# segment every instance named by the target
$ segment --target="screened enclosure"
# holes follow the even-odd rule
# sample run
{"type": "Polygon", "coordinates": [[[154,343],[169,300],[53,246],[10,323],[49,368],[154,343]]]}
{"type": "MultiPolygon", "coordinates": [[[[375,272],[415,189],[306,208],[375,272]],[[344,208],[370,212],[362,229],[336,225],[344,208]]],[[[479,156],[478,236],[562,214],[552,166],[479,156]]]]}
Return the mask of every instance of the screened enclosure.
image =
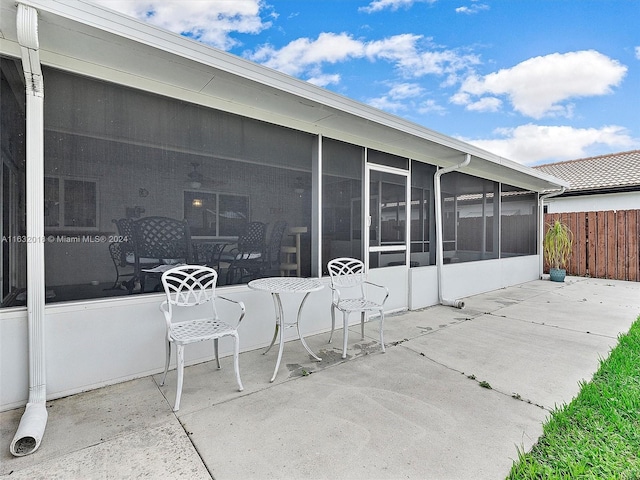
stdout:
{"type": "MultiPolygon", "coordinates": [[[[308,233],[303,240],[304,252],[300,252],[301,274],[310,274],[309,236],[311,232],[311,159],[315,138],[311,135],[180,101],[44,67],[45,88],[45,268],[48,302],[124,294],[139,290],[139,285],[124,286],[114,281],[117,267],[126,275],[127,267],[133,268],[133,258],[132,231],[121,230],[114,220],[129,219],[134,226],[137,220],[147,217],[164,217],[186,222],[188,234],[194,247],[190,258],[179,257],[181,261],[214,262],[222,268],[229,268],[238,249],[237,242],[249,224],[263,224],[261,243],[251,252],[242,252],[255,258],[267,255],[272,226],[283,220],[291,227],[307,227],[308,233]],[[123,244],[115,257],[110,246],[114,242],[123,244]],[[205,252],[199,259],[194,258],[197,252],[205,252]]],[[[19,61],[2,59],[3,235],[25,236],[24,203],[24,89],[19,61]]],[[[3,245],[3,299],[13,290],[18,290],[12,304],[24,303],[24,247],[17,242],[5,241],[3,245]]],[[[281,245],[292,244],[293,239],[286,231],[275,251],[279,254],[281,245]]],[[[147,282],[148,291],[156,289],[157,283],[147,282]]],[[[221,273],[220,284],[228,279],[221,273]]]]}
{"type": "MultiPolygon", "coordinates": [[[[44,67],[45,90],[44,117],[44,228],[46,302],[55,302],[154,292],[158,289],[158,266],[187,262],[209,264],[219,271],[219,286],[246,283],[257,276],[312,275],[313,244],[322,246],[318,254],[323,275],[328,261],[345,255],[367,261],[369,268],[404,265],[416,268],[435,264],[435,230],[433,185],[436,166],[395,155],[52,68],[44,67]],[[320,186],[319,231],[313,219],[314,190],[320,186]]],[[[442,177],[442,193],[445,263],[473,261],[536,253],[537,194],[455,171],[442,177]]],[[[26,301],[25,120],[25,92],[20,60],[5,57],[1,58],[2,171],[2,306],[22,306],[26,301]]]]}
{"type": "Polygon", "coordinates": [[[457,172],[453,172],[442,177],[443,235],[444,263],[452,263],[482,260],[524,255],[534,255],[537,250],[536,228],[537,222],[537,194],[510,186],[457,172]]]}

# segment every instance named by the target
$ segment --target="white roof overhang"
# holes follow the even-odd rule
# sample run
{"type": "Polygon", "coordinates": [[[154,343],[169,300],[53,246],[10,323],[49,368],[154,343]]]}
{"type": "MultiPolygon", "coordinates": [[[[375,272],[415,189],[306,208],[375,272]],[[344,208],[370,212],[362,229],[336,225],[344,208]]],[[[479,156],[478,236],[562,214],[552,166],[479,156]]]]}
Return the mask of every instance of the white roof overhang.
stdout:
{"type": "MultiPolygon", "coordinates": [[[[40,57],[43,64],[246,116],[445,167],[462,162],[466,154],[472,155],[471,163],[460,171],[534,191],[552,190],[568,184],[562,180],[527,167],[453,138],[298,79],[83,0],[20,0],[24,4],[39,10],[40,57]]],[[[16,4],[14,0],[0,0],[0,52],[20,57],[16,31],[16,4]]]]}

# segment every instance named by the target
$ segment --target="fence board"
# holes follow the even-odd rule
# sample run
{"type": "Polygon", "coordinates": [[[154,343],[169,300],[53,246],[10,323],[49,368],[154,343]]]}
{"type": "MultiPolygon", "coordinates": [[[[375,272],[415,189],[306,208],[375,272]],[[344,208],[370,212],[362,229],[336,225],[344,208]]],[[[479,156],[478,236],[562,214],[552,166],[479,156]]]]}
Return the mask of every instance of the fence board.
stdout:
{"type": "Polygon", "coordinates": [[[625,242],[625,237],[627,217],[622,210],[618,212],[615,212],[616,218],[616,222],[615,226],[617,227],[616,238],[617,246],[616,244],[617,264],[617,275],[612,278],[628,278],[628,249],[627,242],[625,242]]]}
{"type": "Polygon", "coordinates": [[[606,212],[596,212],[596,228],[597,232],[596,255],[595,262],[596,260],[596,278],[606,278],[606,249],[607,241],[606,218],[606,212]]]}
{"type": "Polygon", "coordinates": [[[627,217],[627,230],[626,237],[628,249],[627,255],[629,260],[628,275],[628,280],[636,281],[640,281],[640,227],[639,223],[640,217],[640,211],[628,211],[632,214],[627,217]]]}
{"type": "Polygon", "coordinates": [[[574,243],[576,247],[574,251],[574,255],[578,263],[575,275],[583,276],[588,275],[587,252],[587,216],[583,214],[577,214],[577,228],[574,232],[574,243]]]}
{"type": "Polygon", "coordinates": [[[605,278],[615,279],[617,275],[617,232],[616,215],[614,211],[605,212],[606,231],[607,241],[605,248],[606,252],[605,269],[605,278]]]}
{"type": "MultiPolygon", "coordinates": [[[[567,224],[572,233],[577,230],[576,221],[576,217],[575,213],[564,213],[562,216],[562,221],[567,224]]],[[[576,258],[572,255],[569,260],[568,266],[567,267],[569,271],[577,271],[577,262],[576,258]]]]}
{"type": "MultiPolygon", "coordinates": [[[[566,269],[569,275],[587,276],[632,281],[640,281],[640,210],[622,210],[618,211],[584,212],[556,214],[545,214],[545,226],[559,219],[566,223],[571,229],[574,234],[574,247],[572,257],[566,269]]],[[[545,268],[549,267],[545,262],[545,268]]]]}
{"type": "Polygon", "coordinates": [[[587,275],[596,277],[596,261],[597,231],[596,212],[588,212],[587,216],[589,223],[586,242],[587,242],[587,253],[588,257],[587,270],[587,275]]]}

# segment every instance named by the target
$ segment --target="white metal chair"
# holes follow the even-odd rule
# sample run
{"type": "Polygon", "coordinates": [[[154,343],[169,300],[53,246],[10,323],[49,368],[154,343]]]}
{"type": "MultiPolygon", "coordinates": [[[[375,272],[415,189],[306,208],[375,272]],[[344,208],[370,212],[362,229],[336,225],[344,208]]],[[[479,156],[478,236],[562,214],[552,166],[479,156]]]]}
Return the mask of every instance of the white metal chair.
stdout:
{"type": "Polygon", "coordinates": [[[213,268],[197,265],[181,265],[170,269],[163,273],[161,279],[167,298],[159,307],[165,316],[167,331],[166,356],[165,369],[161,384],[164,385],[169,366],[172,342],[176,345],[177,383],[177,390],[174,411],[178,411],[182,392],[184,363],[184,346],[191,343],[214,339],[215,358],[219,369],[220,365],[218,346],[218,340],[223,337],[230,336],[234,338],[234,368],[239,391],[243,390],[239,372],[239,338],[237,327],[245,315],[245,307],[243,303],[215,295],[215,289],[217,278],[217,273],[213,268]],[[224,322],[219,319],[215,304],[216,298],[236,304],[240,311],[235,326],[224,322]],[[198,309],[199,317],[194,319],[174,321],[179,309],[199,306],[207,303],[211,306],[203,306],[198,309]],[[206,313],[202,316],[203,308],[206,313]]]}
{"type": "Polygon", "coordinates": [[[364,327],[365,317],[368,312],[380,312],[380,342],[383,353],[385,350],[383,334],[384,314],[383,308],[389,294],[386,287],[367,281],[363,262],[357,259],[344,257],[331,260],[327,264],[331,280],[332,298],[331,315],[332,325],[329,344],[332,338],[335,327],[335,309],[341,310],[343,314],[343,351],[342,358],[346,358],[348,335],[348,318],[351,312],[361,312],[361,334],[364,341],[364,327]],[[377,301],[372,299],[375,290],[377,301]],[[371,296],[368,296],[369,292],[367,287],[371,287],[371,296]]]}

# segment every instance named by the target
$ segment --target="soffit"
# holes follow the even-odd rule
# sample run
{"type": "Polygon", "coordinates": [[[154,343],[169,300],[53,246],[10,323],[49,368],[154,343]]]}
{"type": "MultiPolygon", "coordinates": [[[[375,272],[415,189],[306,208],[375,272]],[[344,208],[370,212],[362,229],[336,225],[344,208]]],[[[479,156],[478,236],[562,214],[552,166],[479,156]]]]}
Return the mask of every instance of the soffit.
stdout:
{"type": "MultiPolygon", "coordinates": [[[[174,97],[215,108],[369,147],[446,167],[462,161],[466,153],[472,154],[471,164],[460,171],[536,191],[555,189],[566,183],[543,172],[536,171],[473,146],[297,79],[125,16],[86,1],[66,0],[24,0],[25,4],[39,10],[40,56],[44,64],[174,97]]],[[[0,0],[2,11],[0,30],[7,41],[0,39],[3,52],[16,52],[16,46],[5,44],[15,42],[15,3],[11,0],[0,0]]]]}

